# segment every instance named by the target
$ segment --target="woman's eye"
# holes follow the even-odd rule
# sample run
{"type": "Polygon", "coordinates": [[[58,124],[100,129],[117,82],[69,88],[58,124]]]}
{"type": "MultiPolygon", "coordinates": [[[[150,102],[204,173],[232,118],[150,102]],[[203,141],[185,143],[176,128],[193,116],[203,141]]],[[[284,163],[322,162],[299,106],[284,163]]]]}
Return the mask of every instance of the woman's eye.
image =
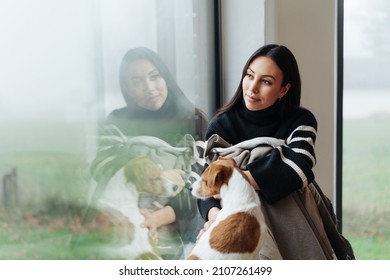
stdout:
{"type": "Polygon", "coordinates": [[[246,75],[249,79],[253,79],[253,75],[250,73],[246,73],[246,75]]]}
{"type": "Polygon", "coordinates": [[[151,76],[150,79],[154,81],[155,80],[157,80],[160,76],[161,75],[155,74],[151,76]]]}
{"type": "Polygon", "coordinates": [[[271,82],[270,81],[266,79],[262,79],[262,83],[266,85],[271,85],[271,82]]]}
{"type": "Polygon", "coordinates": [[[141,80],[139,79],[132,79],[131,82],[133,86],[137,87],[141,85],[141,80]]]}

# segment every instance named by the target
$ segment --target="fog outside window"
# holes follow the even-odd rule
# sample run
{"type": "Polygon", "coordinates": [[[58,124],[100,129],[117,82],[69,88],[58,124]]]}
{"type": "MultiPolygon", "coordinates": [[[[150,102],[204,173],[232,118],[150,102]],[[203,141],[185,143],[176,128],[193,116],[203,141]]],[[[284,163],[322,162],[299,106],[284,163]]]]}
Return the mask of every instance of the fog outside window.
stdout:
{"type": "Polygon", "coordinates": [[[213,102],[215,93],[214,60],[213,9],[213,1],[199,0],[114,0],[53,1],[49,0],[28,1],[24,0],[15,2],[6,0],[0,2],[0,130],[0,173],[1,179],[0,206],[0,259],[90,259],[101,258],[91,248],[105,241],[108,228],[97,224],[83,225],[82,219],[91,186],[90,164],[97,151],[98,124],[114,109],[124,105],[119,84],[119,66],[122,58],[127,50],[136,47],[146,47],[158,53],[189,100],[207,116],[215,110],[213,102]],[[76,236],[80,242],[74,247],[69,246],[76,236]]]}
{"type": "Polygon", "coordinates": [[[390,2],[383,0],[366,1],[358,0],[344,0],[344,79],[343,110],[343,202],[343,232],[351,242],[354,248],[357,259],[390,259],[390,225],[389,220],[390,206],[389,202],[390,196],[390,132],[389,128],[390,116],[390,80],[388,76],[388,66],[390,62],[390,34],[387,29],[390,23],[390,2]]]}

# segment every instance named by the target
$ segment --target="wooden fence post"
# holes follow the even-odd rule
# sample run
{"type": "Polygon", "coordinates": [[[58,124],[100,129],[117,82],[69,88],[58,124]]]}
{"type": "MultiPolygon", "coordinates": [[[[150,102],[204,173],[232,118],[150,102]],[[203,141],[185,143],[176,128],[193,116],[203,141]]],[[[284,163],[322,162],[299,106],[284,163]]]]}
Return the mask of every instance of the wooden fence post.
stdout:
{"type": "Polygon", "coordinates": [[[3,203],[5,210],[9,213],[7,214],[12,214],[16,210],[19,205],[18,191],[17,174],[17,168],[12,168],[10,172],[6,173],[3,177],[2,181],[3,185],[3,203]]]}

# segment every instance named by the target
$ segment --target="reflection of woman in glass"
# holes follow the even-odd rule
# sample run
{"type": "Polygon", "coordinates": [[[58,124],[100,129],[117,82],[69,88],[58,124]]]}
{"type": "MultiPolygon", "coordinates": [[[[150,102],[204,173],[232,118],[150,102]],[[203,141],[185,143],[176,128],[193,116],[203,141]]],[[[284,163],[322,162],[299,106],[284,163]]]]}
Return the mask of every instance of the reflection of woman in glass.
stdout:
{"type": "MultiPolygon", "coordinates": [[[[147,136],[162,140],[173,147],[180,146],[185,135],[190,134],[196,140],[202,140],[207,123],[203,113],[190,102],[180,89],[164,63],[158,55],[149,49],[140,47],[128,51],[123,58],[120,67],[120,87],[127,106],[112,111],[106,119],[106,124],[113,124],[127,137],[147,136]]],[[[168,233],[173,231],[180,233],[180,239],[187,243],[194,240],[196,233],[201,226],[195,199],[191,195],[189,191],[185,186],[183,171],[176,167],[178,160],[174,159],[175,167],[162,168],[170,165],[164,157],[160,159],[156,156],[151,161],[150,158],[129,156],[115,155],[118,159],[116,165],[117,170],[124,167],[127,179],[135,184],[140,193],[139,202],[140,212],[145,217],[141,227],[148,227],[151,232],[157,232],[157,239],[162,243],[175,239],[168,233]],[[158,191],[151,191],[153,185],[161,184],[162,177],[171,179],[176,185],[176,189],[184,188],[179,193],[169,197],[163,194],[159,195],[158,191]],[[152,162],[157,158],[156,163],[152,162]]],[[[163,258],[178,258],[178,253],[162,252],[163,258]]],[[[139,153],[130,147],[129,154],[139,153]]],[[[155,189],[159,189],[158,185],[155,189]]]]}
{"type": "Polygon", "coordinates": [[[168,69],[159,56],[149,49],[140,47],[128,51],[123,58],[120,67],[120,82],[121,90],[127,106],[123,108],[115,110],[108,116],[108,122],[116,124],[126,135],[148,135],[157,137],[164,140],[174,146],[182,136],[187,133],[193,135],[196,140],[202,139],[203,133],[206,128],[205,117],[187,98],[178,86],[168,69]]]}

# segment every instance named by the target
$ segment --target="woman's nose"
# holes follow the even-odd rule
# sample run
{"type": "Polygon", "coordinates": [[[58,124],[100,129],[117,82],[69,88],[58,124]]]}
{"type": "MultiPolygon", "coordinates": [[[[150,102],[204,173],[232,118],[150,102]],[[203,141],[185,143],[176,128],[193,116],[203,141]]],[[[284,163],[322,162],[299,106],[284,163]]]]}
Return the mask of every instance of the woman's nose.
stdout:
{"type": "Polygon", "coordinates": [[[144,89],[147,91],[152,91],[154,89],[154,85],[152,81],[146,79],[144,82],[144,89]]]}
{"type": "Polygon", "coordinates": [[[250,91],[254,93],[258,93],[260,89],[260,82],[256,80],[253,80],[249,86],[250,91]]]}

